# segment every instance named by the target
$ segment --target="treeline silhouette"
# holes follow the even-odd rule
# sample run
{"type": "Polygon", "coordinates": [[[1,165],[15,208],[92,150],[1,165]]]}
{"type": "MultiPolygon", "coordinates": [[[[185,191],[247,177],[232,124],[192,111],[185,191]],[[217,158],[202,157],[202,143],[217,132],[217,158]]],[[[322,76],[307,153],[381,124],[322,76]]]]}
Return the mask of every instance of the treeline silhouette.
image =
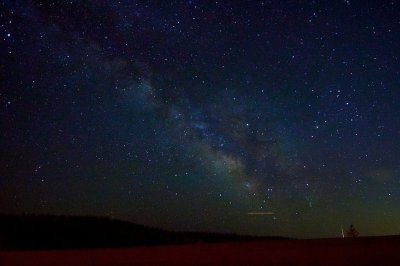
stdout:
{"type": "Polygon", "coordinates": [[[130,222],[103,217],[77,216],[32,215],[0,215],[0,249],[7,250],[41,250],[64,249],[83,249],[117,247],[150,246],[178,244],[201,243],[208,243],[270,239],[285,239],[281,237],[265,237],[243,236],[232,234],[204,233],[192,232],[175,232],[158,229],[135,224],[130,222]]]}

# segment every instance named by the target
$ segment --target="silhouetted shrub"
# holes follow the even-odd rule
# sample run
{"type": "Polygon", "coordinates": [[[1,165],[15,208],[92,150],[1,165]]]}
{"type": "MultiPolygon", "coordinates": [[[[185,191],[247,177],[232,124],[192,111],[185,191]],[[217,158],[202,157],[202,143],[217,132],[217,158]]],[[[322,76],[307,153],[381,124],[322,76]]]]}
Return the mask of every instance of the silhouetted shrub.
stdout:
{"type": "Polygon", "coordinates": [[[358,237],[359,235],[359,233],[355,228],[353,224],[351,224],[349,230],[346,232],[346,236],[349,237],[358,237]]]}

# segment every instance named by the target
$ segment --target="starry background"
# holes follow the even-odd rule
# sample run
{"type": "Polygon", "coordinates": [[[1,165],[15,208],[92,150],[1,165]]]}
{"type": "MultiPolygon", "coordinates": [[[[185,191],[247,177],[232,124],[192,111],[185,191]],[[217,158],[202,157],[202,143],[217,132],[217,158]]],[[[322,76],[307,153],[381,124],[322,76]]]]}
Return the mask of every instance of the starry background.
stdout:
{"type": "Polygon", "coordinates": [[[0,211],[7,213],[31,213],[104,215],[172,230],[228,232],[257,235],[278,235],[296,237],[339,237],[341,227],[354,223],[362,235],[400,234],[400,141],[400,83],[400,4],[395,1],[169,1],[85,1],[1,1],[0,16],[0,128],[0,211]],[[251,216],[250,212],[266,212],[271,214],[251,216]]]}

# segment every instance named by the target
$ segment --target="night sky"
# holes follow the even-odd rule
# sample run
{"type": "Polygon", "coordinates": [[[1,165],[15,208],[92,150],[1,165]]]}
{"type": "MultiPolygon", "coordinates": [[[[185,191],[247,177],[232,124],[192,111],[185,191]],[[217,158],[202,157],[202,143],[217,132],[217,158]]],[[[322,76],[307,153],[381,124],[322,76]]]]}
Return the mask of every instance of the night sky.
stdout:
{"type": "Polygon", "coordinates": [[[0,213],[68,214],[109,216],[171,230],[227,232],[257,235],[277,235],[295,237],[340,237],[342,224],[346,229],[353,222],[361,235],[400,234],[400,3],[396,1],[146,1],[0,1],[0,213]]]}

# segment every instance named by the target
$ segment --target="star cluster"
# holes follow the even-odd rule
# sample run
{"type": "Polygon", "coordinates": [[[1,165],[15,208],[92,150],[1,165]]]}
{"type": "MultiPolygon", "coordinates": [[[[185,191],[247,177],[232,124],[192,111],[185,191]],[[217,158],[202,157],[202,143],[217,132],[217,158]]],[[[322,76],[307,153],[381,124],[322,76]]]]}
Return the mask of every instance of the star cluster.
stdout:
{"type": "Polygon", "coordinates": [[[173,230],[212,231],[259,235],[277,235],[301,237],[340,236],[340,225],[354,223],[363,235],[399,234],[400,174],[400,120],[399,116],[400,84],[399,50],[400,36],[399,4],[394,1],[335,1],[331,3],[320,1],[297,2],[293,1],[84,1],[2,1],[0,16],[0,101],[1,111],[0,212],[106,215],[173,230]]]}

